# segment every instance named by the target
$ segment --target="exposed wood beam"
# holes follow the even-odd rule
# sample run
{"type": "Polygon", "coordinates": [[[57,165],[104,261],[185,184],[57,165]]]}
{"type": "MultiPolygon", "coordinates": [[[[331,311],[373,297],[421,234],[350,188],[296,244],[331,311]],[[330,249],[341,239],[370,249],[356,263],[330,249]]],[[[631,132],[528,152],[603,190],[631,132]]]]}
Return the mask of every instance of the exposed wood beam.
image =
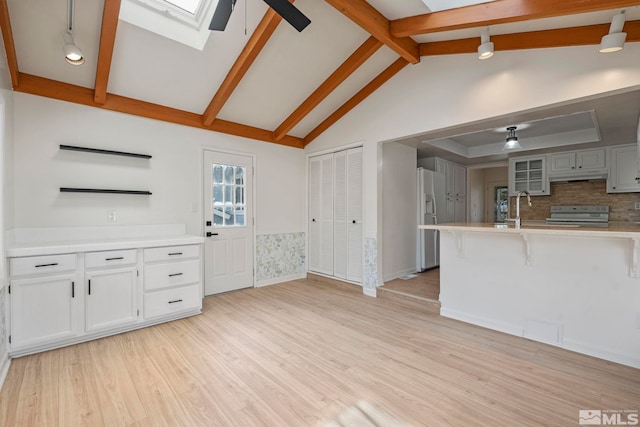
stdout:
{"type": "Polygon", "coordinates": [[[374,37],[372,35],[316,89],[274,132],[274,137],[277,142],[281,139],[297,124],[330,94],[334,90],[355,71],[382,46],[382,43],[374,37]]]}
{"type": "Polygon", "coordinates": [[[303,148],[303,141],[299,138],[288,136],[279,141],[275,141],[271,131],[217,119],[210,128],[203,125],[201,115],[117,95],[108,94],[104,103],[96,103],[94,99],[94,91],[91,89],[51,80],[36,76],[20,73],[19,77],[21,84],[16,91],[55,99],[143,117],[169,122],[217,132],[299,148],[303,148]]]}
{"type": "Polygon", "coordinates": [[[99,104],[103,104],[106,100],[108,83],[115,40],[119,14],[121,4],[121,0],[104,0],[104,4],[102,20],[101,32],[95,84],[94,95],[94,101],[99,104]]]}
{"type": "MultiPolygon", "coordinates": [[[[610,24],[595,25],[558,29],[490,36],[496,51],[500,51],[559,47],[589,45],[595,45],[599,44],[602,36],[608,33],[610,24]]],[[[479,38],[473,38],[436,42],[424,43],[420,45],[421,56],[459,54],[468,53],[476,53],[479,42],[479,38]]],[[[627,34],[627,42],[640,42],[640,21],[627,21],[623,29],[627,34]]]]}
{"type": "Polygon", "coordinates": [[[623,0],[498,0],[497,1],[399,19],[390,22],[390,33],[395,37],[405,37],[422,34],[477,27],[529,20],[599,11],[640,5],[640,1],[623,0]]]}
{"type": "Polygon", "coordinates": [[[395,37],[390,34],[390,21],[388,20],[365,0],[325,0],[331,5],[390,48],[411,63],[415,64],[420,61],[418,45],[414,40],[409,37],[395,37]]]}
{"type": "Polygon", "coordinates": [[[410,63],[405,58],[399,58],[358,92],[315,128],[304,138],[304,146],[308,145],[313,140],[355,107],[406,66],[410,63]]]}
{"type": "Polygon", "coordinates": [[[237,59],[233,65],[216,93],[203,114],[203,122],[206,127],[211,126],[217,116],[240,82],[270,38],[282,19],[273,9],[269,8],[237,59]]]}
{"type": "Polygon", "coordinates": [[[11,25],[7,1],[5,0],[0,0],[0,25],[10,74],[13,88],[17,88],[19,84],[19,72],[15,47],[11,25]]]}

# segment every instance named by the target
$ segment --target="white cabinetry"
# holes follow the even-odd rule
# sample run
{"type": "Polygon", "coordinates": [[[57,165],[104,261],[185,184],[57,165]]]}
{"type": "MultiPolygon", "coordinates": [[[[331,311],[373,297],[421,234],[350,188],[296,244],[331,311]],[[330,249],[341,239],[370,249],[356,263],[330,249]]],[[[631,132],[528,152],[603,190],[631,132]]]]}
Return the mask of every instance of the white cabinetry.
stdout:
{"type": "Polygon", "coordinates": [[[604,171],[606,170],[606,154],[605,149],[595,149],[591,150],[583,150],[572,152],[555,153],[550,155],[550,174],[561,172],[604,171]]]}
{"type": "Polygon", "coordinates": [[[138,288],[137,283],[138,272],[136,266],[136,250],[94,252],[85,254],[85,277],[87,288],[85,317],[86,321],[86,331],[90,332],[108,329],[134,323],[138,320],[137,292],[138,288]]]}
{"type": "Polygon", "coordinates": [[[528,156],[509,159],[509,195],[514,196],[520,191],[527,191],[532,195],[546,195],[550,194],[550,187],[546,169],[546,156],[528,156]]]}
{"type": "Polygon", "coordinates": [[[76,274],[77,256],[73,254],[41,256],[11,259],[9,264],[12,277],[9,288],[11,309],[10,317],[11,321],[10,343],[12,349],[21,349],[74,337],[78,334],[77,306],[81,291],[81,286],[76,274]]]}
{"type": "Polygon", "coordinates": [[[9,299],[10,339],[10,355],[15,356],[46,350],[200,313],[202,305],[201,244],[189,244],[147,248],[131,248],[116,250],[40,256],[14,257],[9,260],[10,278],[9,299]],[[145,275],[143,284],[143,267],[145,275]]]}
{"type": "Polygon", "coordinates": [[[200,260],[200,247],[192,245],[144,249],[144,303],[143,310],[145,319],[152,319],[162,316],[167,316],[186,311],[200,310],[202,306],[201,273],[200,260]]]}
{"type": "Polygon", "coordinates": [[[358,283],[362,281],[363,255],[363,184],[362,147],[310,158],[309,165],[309,270],[358,283]]]}
{"type": "Polygon", "coordinates": [[[640,192],[640,177],[638,159],[638,146],[635,144],[620,146],[610,148],[610,170],[607,182],[607,192],[612,193],[635,192],[640,192]]]}
{"type": "Polygon", "coordinates": [[[466,168],[462,165],[439,158],[426,158],[419,161],[419,166],[445,174],[445,185],[446,203],[444,211],[439,213],[439,222],[443,223],[454,222],[466,222],[466,168]]]}

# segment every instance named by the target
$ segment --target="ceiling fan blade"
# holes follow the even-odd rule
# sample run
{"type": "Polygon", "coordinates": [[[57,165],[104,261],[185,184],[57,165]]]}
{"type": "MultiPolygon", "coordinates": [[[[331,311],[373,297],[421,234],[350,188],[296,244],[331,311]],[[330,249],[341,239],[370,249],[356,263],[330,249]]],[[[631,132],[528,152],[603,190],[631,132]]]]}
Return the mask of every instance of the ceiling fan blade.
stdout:
{"type": "Polygon", "coordinates": [[[310,19],[308,18],[287,0],[264,0],[270,7],[299,32],[300,32],[311,23],[310,19]]]}
{"type": "Polygon", "coordinates": [[[209,30],[224,31],[229,20],[231,14],[233,10],[236,0],[219,0],[209,26],[209,30]]]}

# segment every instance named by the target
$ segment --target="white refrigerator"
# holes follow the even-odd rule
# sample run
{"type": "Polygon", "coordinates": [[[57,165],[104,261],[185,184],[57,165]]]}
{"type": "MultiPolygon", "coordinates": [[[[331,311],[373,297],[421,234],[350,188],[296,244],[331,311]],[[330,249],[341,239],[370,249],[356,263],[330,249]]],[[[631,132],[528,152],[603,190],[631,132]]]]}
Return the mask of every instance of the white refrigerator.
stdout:
{"type": "MultiPolygon", "coordinates": [[[[446,201],[446,182],[444,173],[436,172],[422,168],[418,168],[417,172],[418,204],[418,224],[437,224],[440,222],[448,222],[444,216],[446,201]]],[[[439,266],[439,232],[435,230],[418,230],[417,249],[417,271],[424,271],[439,266]]]]}

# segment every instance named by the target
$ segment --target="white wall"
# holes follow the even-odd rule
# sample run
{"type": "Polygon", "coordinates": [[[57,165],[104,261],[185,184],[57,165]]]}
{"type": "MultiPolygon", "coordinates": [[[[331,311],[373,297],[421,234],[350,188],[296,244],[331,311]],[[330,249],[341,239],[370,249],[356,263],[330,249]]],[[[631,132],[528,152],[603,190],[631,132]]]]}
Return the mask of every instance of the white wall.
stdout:
{"type": "Polygon", "coordinates": [[[304,219],[305,181],[305,158],[302,150],[202,130],[24,94],[15,93],[15,151],[14,155],[15,177],[15,227],[109,225],[107,211],[117,211],[117,225],[173,223],[186,223],[188,233],[199,234],[202,228],[201,147],[256,154],[256,218],[257,234],[267,234],[305,231],[304,219]],[[59,150],[59,143],[149,154],[154,158],[147,160],[64,151],[59,150]],[[59,187],[88,187],[145,190],[153,192],[150,196],[69,193],[59,193],[59,187]]]}
{"type": "Polygon", "coordinates": [[[382,277],[385,282],[399,277],[406,274],[416,272],[417,208],[417,184],[416,180],[417,160],[417,149],[397,143],[392,142],[382,144],[382,266],[382,277]]]}
{"type": "MultiPolygon", "coordinates": [[[[623,51],[609,55],[599,54],[595,46],[591,46],[499,52],[490,61],[478,61],[476,54],[424,57],[420,64],[408,66],[311,143],[304,151],[311,153],[358,141],[364,145],[365,161],[364,168],[365,180],[374,177],[380,165],[380,154],[375,160],[366,153],[377,153],[377,142],[390,140],[521,111],[543,108],[552,104],[568,103],[577,99],[597,96],[609,92],[635,89],[640,86],[640,43],[627,43],[623,51]]],[[[375,184],[365,188],[365,205],[368,214],[365,218],[365,231],[380,234],[376,217],[380,191],[375,184]]]]}

